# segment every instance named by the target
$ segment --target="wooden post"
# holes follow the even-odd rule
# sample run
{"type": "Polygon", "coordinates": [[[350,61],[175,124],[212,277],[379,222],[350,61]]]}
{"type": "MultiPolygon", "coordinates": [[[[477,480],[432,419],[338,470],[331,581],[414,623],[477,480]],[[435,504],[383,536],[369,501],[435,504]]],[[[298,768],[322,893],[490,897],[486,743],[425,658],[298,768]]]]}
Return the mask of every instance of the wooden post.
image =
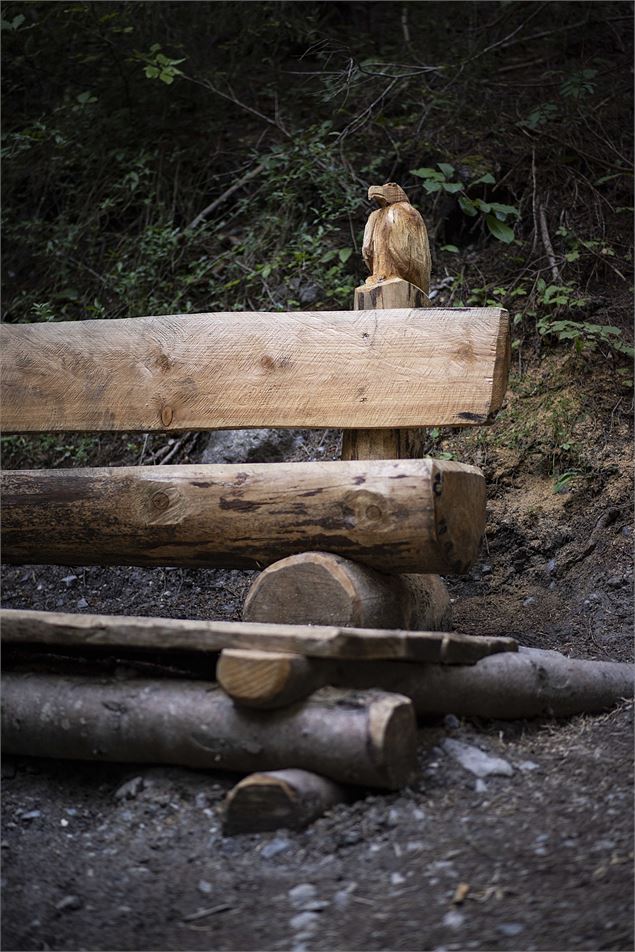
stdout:
{"type": "Polygon", "coordinates": [[[388,576],[331,553],[321,552],[305,552],[273,563],[258,576],[251,586],[244,605],[243,614],[244,621],[292,624],[337,625],[347,627],[433,631],[451,629],[451,606],[446,586],[437,575],[412,575],[388,576]]]}
{"type": "Polygon", "coordinates": [[[216,686],[187,681],[70,677],[30,673],[6,673],[2,679],[2,740],[4,753],[61,758],[142,763],[168,763],[198,768],[245,772],[284,769],[290,764],[331,778],[339,782],[395,789],[409,782],[416,766],[416,725],[411,701],[400,695],[372,691],[360,693],[325,691],[304,703],[280,711],[256,712],[237,706],[216,686]]]}

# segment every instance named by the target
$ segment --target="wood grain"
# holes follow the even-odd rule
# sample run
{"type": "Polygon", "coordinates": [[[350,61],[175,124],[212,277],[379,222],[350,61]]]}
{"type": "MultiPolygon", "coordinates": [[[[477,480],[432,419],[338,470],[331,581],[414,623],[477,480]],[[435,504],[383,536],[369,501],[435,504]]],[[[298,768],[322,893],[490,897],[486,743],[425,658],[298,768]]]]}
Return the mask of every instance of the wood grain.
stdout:
{"type": "Polygon", "coordinates": [[[387,572],[463,573],[476,556],[485,521],[485,480],[478,469],[449,461],[423,460],[135,467],[64,470],[9,471],[2,474],[3,514],[1,536],[4,561],[17,563],[221,566],[258,569],[289,555],[308,550],[330,551],[387,572]]]}
{"type": "Polygon", "coordinates": [[[223,810],[223,829],[226,834],[240,834],[270,831],[280,828],[301,829],[338,803],[347,801],[345,789],[326,778],[304,770],[288,769],[250,774],[242,780],[228,793],[223,810]]]}
{"type": "Polygon", "coordinates": [[[305,552],[276,562],[263,571],[252,584],[245,601],[243,615],[244,621],[334,625],[370,628],[420,630],[451,630],[451,609],[449,597],[445,583],[437,575],[387,575],[370,569],[350,560],[326,552],[305,552]]]}
{"type": "Polygon", "coordinates": [[[0,326],[1,380],[0,423],[4,432],[57,431],[177,431],[251,427],[312,427],[373,428],[474,425],[485,423],[501,404],[506,383],[509,328],[507,312],[499,308],[387,309],[379,317],[376,311],[265,313],[217,313],[42,324],[0,326]]]}
{"type": "Polygon", "coordinates": [[[3,642],[57,646],[110,646],[159,650],[214,652],[227,648],[255,649],[288,652],[314,657],[349,659],[395,659],[470,664],[491,653],[517,650],[516,642],[507,638],[473,638],[453,633],[388,631],[320,626],[304,626],[117,616],[2,609],[0,613],[0,636],[3,642]]]}

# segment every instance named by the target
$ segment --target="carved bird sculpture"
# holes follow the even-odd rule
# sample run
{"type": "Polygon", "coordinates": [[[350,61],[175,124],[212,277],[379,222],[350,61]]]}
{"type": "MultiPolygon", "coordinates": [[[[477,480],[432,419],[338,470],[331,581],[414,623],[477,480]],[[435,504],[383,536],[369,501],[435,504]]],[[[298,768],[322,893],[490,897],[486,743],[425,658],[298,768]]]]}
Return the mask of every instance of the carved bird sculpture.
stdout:
{"type": "Polygon", "coordinates": [[[381,206],[369,216],[364,233],[362,255],[371,275],[366,281],[366,285],[371,286],[388,278],[399,277],[409,282],[428,294],[430,282],[431,260],[426,226],[420,214],[410,203],[403,189],[395,183],[388,183],[381,186],[370,186],[367,197],[381,206]]]}

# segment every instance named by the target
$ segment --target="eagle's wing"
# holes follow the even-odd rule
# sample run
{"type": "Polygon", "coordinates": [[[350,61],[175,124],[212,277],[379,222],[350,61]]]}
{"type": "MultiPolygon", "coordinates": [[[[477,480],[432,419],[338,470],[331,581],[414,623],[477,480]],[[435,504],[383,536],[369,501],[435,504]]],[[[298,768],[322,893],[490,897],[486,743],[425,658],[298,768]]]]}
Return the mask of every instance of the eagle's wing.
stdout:
{"type": "Polygon", "coordinates": [[[368,219],[365,227],[363,239],[362,254],[363,259],[371,274],[373,273],[373,260],[374,256],[373,239],[373,234],[377,215],[379,210],[372,212],[368,219]]]}

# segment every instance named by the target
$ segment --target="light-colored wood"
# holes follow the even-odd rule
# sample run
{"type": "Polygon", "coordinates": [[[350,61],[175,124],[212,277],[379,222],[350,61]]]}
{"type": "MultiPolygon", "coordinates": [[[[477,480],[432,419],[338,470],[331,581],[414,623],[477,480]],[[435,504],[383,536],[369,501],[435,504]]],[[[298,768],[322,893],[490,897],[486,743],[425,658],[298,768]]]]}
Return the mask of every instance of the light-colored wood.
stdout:
{"type": "Polygon", "coordinates": [[[378,321],[376,311],[265,313],[223,313],[0,326],[0,424],[4,432],[55,431],[176,431],[250,427],[312,427],[377,428],[427,426],[461,426],[486,422],[499,408],[508,368],[501,358],[509,333],[507,312],[499,308],[385,310],[378,321]]]}
{"type": "Polygon", "coordinates": [[[154,650],[216,652],[226,648],[240,648],[287,652],[316,657],[357,660],[385,658],[465,664],[470,664],[495,651],[517,651],[516,641],[506,638],[472,638],[454,633],[388,631],[318,626],[304,626],[217,621],[206,621],[109,615],[75,614],[29,610],[1,609],[0,614],[0,636],[3,642],[65,646],[115,646],[123,648],[145,648],[154,650]]]}
{"type": "Polygon", "coordinates": [[[401,695],[378,692],[320,692],[308,701],[277,712],[253,712],[234,704],[217,686],[188,681],[76,677],[14,672],[2,675],[2,739],[3,753],[60,758],[143,763],[168,763],[197,768],[245,772],[283,769],[290,764],[347,783],[394,789],[410,781],[416,765],[416,725],[411,701],[401,695]]]}
{"type": "Polygon", "coordinates": [[[485,487],[483,475],[474,467],[427,459],[391,461],[169,466],[4,472],[2,476],[3,512],[1,535],[4,560],[15,563],[175,565],[261,568],[283,557],[306,550],[327,550],[388,572],[414,572],[463,573],[476,556],[485,521],[485,487]]]}
{"type": "Polygon", "coordinates": [[[362,255],[371,274],[366,283],[372,285],[389,278],[398,277],[414,285],[427,295],[429,291],[431,266],[431,260],[426,227],[420,214],[409,202],[403,189],[395,183],[388,183],[382,186],[370,186],[367,197],[377,202],[380,207],[370,215],[365,228],[362,255]]]}
{"type": "Polygon", "coordinates": [[[451,630],[451,608],[447,587],[437,575],[412,575],[390,576],[374,571],[348,559],[326,552],[305,552],[276,562],[263,571],[252,584],[244,604],[243,617],[244,621],[296,624],[338,625],[346,627],[422,630],[451,630]]]}
{"type": "MultiPolygon", "coordinates": [[[[593,713],[612,707],[621,699],[633,697],[635,670],[631,664],[570,659],[554,651],[520,648],[517,653],[502,653],[483,658],[473,666],[406,663],[395,661],[363,661],[355,662],[306,658],[301,680],[294,681],[294,670],[279,665],[276,673],[273,660],[268,664],[267,677],[270,686],[276,684],[277,694],[269,690],[267,708],[284,707],[288,696],[305,697],[328,684],[342,688],[397,690],[412,700],[417,716],[434,716],[450,713],[460,716],[517,719],[536,717],[566,717],[585,712],[593,713]]],[[[258,658],[250,663],[253,697],[241,697],[241,703],[257,707],[258,658]]],[[[231,684],[222,686],[231,693],[231,684]]]]}
{"type": "Polygon", "coordinates": [[[323,676],[325,672],[312,665],[308,658],[298,654],[247,649],[223,649],[216,668],[216,677],[223,690],[238,703],[251,707],[263,709],[284,707],[306,697],[327,683],[323,676]]]}
{"type": "Polygon", "coordinates": [[[398,277],[394,277],[371,284],[367,283],[356,288],[354,299],[354,309],[361,311],[376,309],[416,308],[430,308],[430,302],[428,296],[416,286],[398,277]]]}
{"type": "Polygon", "coordinates": [[[223,817],[224,832],[228,834],[243,834],[269,831],[281,828],[300,829],[306,826],[337,804],[347,799],[343,788],[329,779],[304,770],[288,769],[252,774],[240,781],[228,794],[224,804],[223,817]]]}

